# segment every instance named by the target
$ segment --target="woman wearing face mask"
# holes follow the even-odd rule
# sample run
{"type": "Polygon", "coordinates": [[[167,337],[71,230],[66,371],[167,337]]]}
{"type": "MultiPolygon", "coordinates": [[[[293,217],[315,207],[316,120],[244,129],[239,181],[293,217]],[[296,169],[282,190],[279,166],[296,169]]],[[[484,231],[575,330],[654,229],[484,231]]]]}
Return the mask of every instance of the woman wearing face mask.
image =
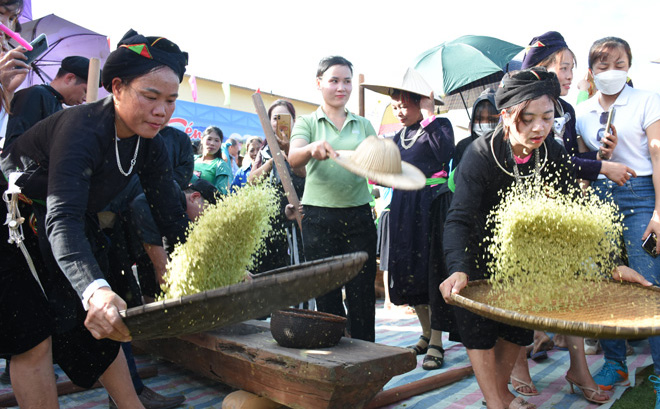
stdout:
{"type": "Polygon", "coordinates": [[[486,89],[475,102],[473,110],[473,115],[471,128],[473,136],[481,137],[490,133],[494,130],[499,120],[499,116],[495,107],[494,102],[495,91],[492,89],[486,89]]]}
{"type": "Polygon", "coordinates": [[[480,137],[491,133],[495,128],[499,120],[499,114],[495,106],[495,90],[490,88],[483,91],[474,103],[472,110],[472,116],[470,122],[470,128],[471,132],[470,136],[459,141],[456,146],[453,161],[453,166],[454,170],[458,166],[467,147],[475,140],[480,137]]]}
{"type": "MultiPolygon", "coordinates": [[[[576,115],[572,106],[561,97],[558,101],[562,110],[556,112],[554,130],[556,137],[562,143],[569,154],[576,170],[577,177],[590,181],[596,180],[600,173],[622,186],[627,180],[636,175],[634,170],[621,163],[601,161],[597,156],[597,152],[581,152],[582,141],[577,137],[576,128],[576,115]]],[[[543,67],[557,75],[561,88],[561,96],[565,97],[568,93],[572,84],[575,61],[574,53],[569,49],[562,35],[554,30],[532,39],[530,46],[523,60],[521,68],[525,69],[535,66],[543,67]]],[[[607,154],[611,155],[611,151],[616,145],[616,140],[608,140],[607,154]]]]}
{"type": "MultiPolygon", "coordinates": [[[[660,258],[655,258],[645,252],[641,245],[650,234],[660,235],[660,95],[630,87],[625,83],[632,59],[631,47],[625,40],[614,37],[607,37],[594,42],[589,53],[589,68],[593,74],[598,91],[594,97],[577,106],[577,130],[591,151],[596,152],[602,161],[618,163],[635,169],[637,177],[627,180],[621,187],[613,180],[601,176],[592,184],[597,193],[606,200],[614,200],[623,215],[624,230],[623,237],[630,267],[638,272],[655,285],[660,285],[660,258]],[[612,107],[616,110],[612,124],[611,133],[605,128],[608,112],[612,107]],[[603,147],[603,143],[608,144],[608,148],[603,147]]],[[[614,385],[627,384],[626,348],[624,340],[601,340],[606,362],[594,379],[601,389],[610,390],[614,385]]],[[[660,336],[649,338],[656,376],[660,373],[660,336]]],[[[660,254],[660,240],[654,248],[660,254]]],[[[660,399],[655,406],[660,409],[660,399]]]]}
{"type": "Polygon", "coordinates": [[[490,134],[494,130],[499,120],[499,116],[495,104],[495,90],[489,88],[483,91],[474,103],[472,110],[472,116],[470,122],[470,128],[471,132],[470,136],[460,140],[456,146],[452,163],[452,171],[449,176],[448,188],[453,192],[455,189],[455,184],[454,177],[458,166],[466,150],[471,143],[478,138],[490,134]]]}

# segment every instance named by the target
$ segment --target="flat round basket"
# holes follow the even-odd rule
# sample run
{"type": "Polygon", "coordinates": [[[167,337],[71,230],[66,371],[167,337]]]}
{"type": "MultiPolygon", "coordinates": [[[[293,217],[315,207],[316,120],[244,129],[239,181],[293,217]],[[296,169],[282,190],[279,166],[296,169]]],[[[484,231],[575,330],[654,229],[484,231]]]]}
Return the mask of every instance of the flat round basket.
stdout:
{"type": "Polygon", "coordinates": [[[609,280],[604,282],[599,291],[590,294],[586,303],[578,308],[550,311],[507,310],[495,307],[490,283],[486,280],[474,280],[458,294],[451,294],[452,302],[479,315],[501,322],[525,328],[595,338],[636,338],[660,335],[660,287],[645,287],[635,284],[618,282],[609,280]]]}
{"type": "Polygon", "coordinates": [[[152,339],[176,336],[203,331],[240,322],[267,315],[273,311],[293,305],[324,294],[343,285],[358,274],[368,257],[364,251],[312,261],[259,274],[249,281],[174,299],[169,299],[132,308],[120,312],[134,340],[152,339]]]}

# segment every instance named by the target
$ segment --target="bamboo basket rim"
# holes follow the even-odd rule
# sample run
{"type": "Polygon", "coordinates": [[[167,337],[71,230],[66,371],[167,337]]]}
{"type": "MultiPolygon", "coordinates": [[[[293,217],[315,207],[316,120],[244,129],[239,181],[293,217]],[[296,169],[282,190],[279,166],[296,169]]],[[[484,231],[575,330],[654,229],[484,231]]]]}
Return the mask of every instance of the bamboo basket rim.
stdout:
{"type": "MultiPolygon", "coordinates": [[[[610,325],[600,324],[594,320],[588,320],[583,308],[574,308],[568,312],[570,319],[553,317],[553,311],[524,312],[505,309],[493,306],[483,301],[488,300],[475,300],[473,296],[476,291],[470,291],[470,289],[479,289],[492,287],[486,279],[469,282],[467,287],[461,290],[461,294],[451,294],[451,298],[454,304],[484,317],[507,324],[534,330],[540,330],[571,335],[596,338],[636,338],[660,335],[660,287],[655,286],[645,287],[639,284],[609,280],[604,280],[604,286],[609,289],[613,289],[617,286],[629,293],[641,297],[650,295],[655,301],[655,315],[646,317],[626,315],[638,310],[634,305],[628,310],[614,309],[618,307],[615,302],[604,304],[613,307],[602,314],[618,315],[622,317],[639,319],[659,317],[652,325],[610,325]]],[[[562,311],[563,315],[568,311],[562,311]]]]}
{"type": "Polygon", "coordinates": [[[266,272],[255,276],[251,281],[244,282],[177,298],[159,301],[119,311],[134,340],[164,338],[204,331],[249,320],[269,314],[273,311],[322,295],[344,284],[356,276],[368,258],[367,252],[356,252],[307,262],[266,272]]]}

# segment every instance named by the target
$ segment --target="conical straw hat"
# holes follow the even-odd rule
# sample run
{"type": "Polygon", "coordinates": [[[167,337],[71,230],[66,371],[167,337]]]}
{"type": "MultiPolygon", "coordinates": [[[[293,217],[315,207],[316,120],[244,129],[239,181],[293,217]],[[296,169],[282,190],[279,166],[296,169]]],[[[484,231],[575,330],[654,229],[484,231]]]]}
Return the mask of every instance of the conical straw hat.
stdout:
{"type": "MultiPolygon", "coordinates": [[[[404,91],[420,95],[426,97],[428,97],[433,90],[431,86],[427,83],[419,72],[412,68],[408,68],[403,78],[403,81],[394,85],[361,84],[362,86],[375,92],[391,96],[395,90],[404,91]]],[[[444,102],[437,96],[433,98],[436,105],[444,105],[444,102]]]]}
{"type": "Polygon", "coordinates": [[[374,136],[369,136],[359,145],[355,151],[345,150],[336,151],[340,155],[333,159],[342,167],[355,174],[372,180],[380,185],[402,190],[420,190],[426,185],[426,177],[418,168],[406,162],[402,161],[398,147],[391,139],[378,138],[374,136]]]}

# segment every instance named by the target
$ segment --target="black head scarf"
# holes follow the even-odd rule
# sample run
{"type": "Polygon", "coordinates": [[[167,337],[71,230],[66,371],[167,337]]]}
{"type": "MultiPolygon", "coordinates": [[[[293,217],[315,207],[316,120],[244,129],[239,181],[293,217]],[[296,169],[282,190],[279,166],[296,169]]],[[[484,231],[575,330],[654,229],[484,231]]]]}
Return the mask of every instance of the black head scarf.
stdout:
{"type": "Polygon", "coordinates": [[[543,95],[547,95],[556,100],[560,95],[561,89],[556,75],[542,67],[534,67],[530,69],[512,72],[505,75],[496,93],[495,98],[496,106],[499,111],[512,107],[528,100],[537,98],[543,95]]]}
{"type": "Polygon", "coordinates": [[[527,69],[535,66],[555,52],[561,49],[568,47],[562,35],[554,30],[532,39],[528,47],[521,66],[521,69],[527,69]]]}
{"type": "Polygon", "coordinates": [[[103,67],[102,82],[105,89],[111,93],[112,82],[113,78],[134,78],[146,73],[160,66],[166,66],[172,69],[182,82],[188,60],[188,54],[181,51],[176,44],[162,37],[144,37],[132,29],[127,32],[119,43],[117,49],[109,55],[103,67]]]}

